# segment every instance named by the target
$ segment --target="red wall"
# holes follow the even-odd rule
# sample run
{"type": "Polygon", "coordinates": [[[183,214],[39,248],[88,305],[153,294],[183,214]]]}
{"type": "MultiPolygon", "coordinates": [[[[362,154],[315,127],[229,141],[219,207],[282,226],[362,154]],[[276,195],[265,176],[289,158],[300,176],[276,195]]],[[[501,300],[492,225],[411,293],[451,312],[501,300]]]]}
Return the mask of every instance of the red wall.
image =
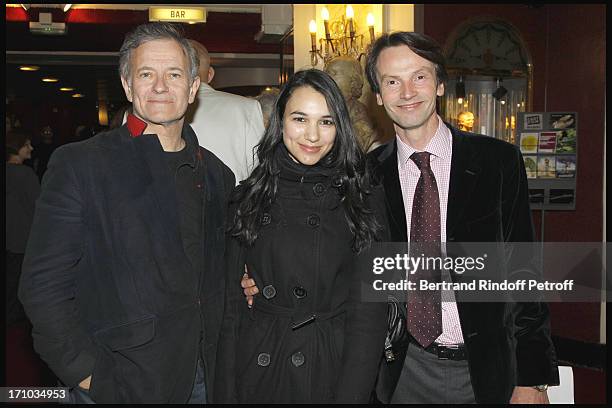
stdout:
{"type": "MultiPolygon", "coordinates": [[[[601,242],[603,232],[603,180],[605,100],[605,5],[545,5],[534,7],[519,4],[487,5],[480,4],[434,5],[424,5],[424,32],[443,45],[457,26],[469,19],[487,16],[510,23],[519,31],[531,55],[534,71],[532,111],[578,111],[578,158],[576,204],[576,211],[547,211],[544,216],[544,240],[548,242],[572,241],[581,242],[601,242]]],[[[553,333],[560,336],[595,342],[599,341],[600,304],[551,303],[553,333]]],[[[539,236],[541,228],[541,213],[534,211],[534,222],[539,236]]]]}

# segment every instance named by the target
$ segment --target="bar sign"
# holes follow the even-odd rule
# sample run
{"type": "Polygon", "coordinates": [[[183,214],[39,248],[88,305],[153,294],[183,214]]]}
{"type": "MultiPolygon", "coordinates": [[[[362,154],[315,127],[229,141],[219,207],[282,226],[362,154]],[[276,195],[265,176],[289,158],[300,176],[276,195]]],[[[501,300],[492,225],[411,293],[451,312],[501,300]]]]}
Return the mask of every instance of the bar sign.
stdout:
{"type": "Polygon", "coordinates": [[[149,7],[149,21],[181,22],[184,23],[206,23],[206,9],[203,7],[149,7]]]}

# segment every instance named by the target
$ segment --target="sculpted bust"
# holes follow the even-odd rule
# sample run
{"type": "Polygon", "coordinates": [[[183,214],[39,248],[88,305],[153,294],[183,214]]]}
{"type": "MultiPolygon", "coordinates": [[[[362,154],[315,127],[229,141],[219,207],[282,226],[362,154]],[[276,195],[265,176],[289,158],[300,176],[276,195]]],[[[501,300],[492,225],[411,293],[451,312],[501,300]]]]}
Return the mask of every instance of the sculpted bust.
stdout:
{"type": "Polygon", "coordinates": [[[360,146],[363,151],[367,152],[372,145],[377,139],[377,135],[371,120],[368,115],[366,107],[359,99],[362,93],[363,79],[362,68],[358,61],[350,57],[340,56],[332,59],[325,65],[324,69],[335,81],[338,85],[346,101],[353,126],[360,146]]]}
{"type": "Polygon", "coordinates": [[[473,128],[475,118],[473,113],[469,111],[464,111],[460,113],[459,112],[458,119],[459,129],[463,131],[466,131],[471,132],[473,128]]]}

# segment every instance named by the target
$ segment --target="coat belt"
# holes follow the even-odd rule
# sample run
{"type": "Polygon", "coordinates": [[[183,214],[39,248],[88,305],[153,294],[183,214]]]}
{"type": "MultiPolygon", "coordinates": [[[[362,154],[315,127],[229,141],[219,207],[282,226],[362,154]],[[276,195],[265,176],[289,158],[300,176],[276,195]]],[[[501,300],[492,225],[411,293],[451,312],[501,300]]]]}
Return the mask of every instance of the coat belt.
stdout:
{"type": "Polygon", "coordinates": [[[331,319],[345,312],[345,308],[339,308],[332,311],[322,312],[301,312],[294,309],[272,304],[262,299],[259,299],[253,304],[254,310],[272,315],[291,319],[291,329],[296,330],[316,321],[323,321],[331,319]]]}

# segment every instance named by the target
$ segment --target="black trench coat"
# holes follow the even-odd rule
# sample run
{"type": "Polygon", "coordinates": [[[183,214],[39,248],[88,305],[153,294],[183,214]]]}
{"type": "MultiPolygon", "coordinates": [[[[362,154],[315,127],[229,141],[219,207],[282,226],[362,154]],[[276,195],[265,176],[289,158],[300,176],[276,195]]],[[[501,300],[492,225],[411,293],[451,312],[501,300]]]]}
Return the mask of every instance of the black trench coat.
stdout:
{"type": "MultiPolygon", "coordinates": [[[[276,200],[269,212],[263,214],[259,236],[252,247],[244,247],[235,239],[229,237],[227,254],[226,306],[217,359],[216,402],[264,403],[269,402],[299,403],[356,402],[367,403],[377,375],[377,364],[383,352],[386,330],[387,303],[361,303],[354,265],[359,258],[351,249],[352,237],[340,199],[338,179],[319,169],[288,162],[288,157],[284,157],[276,200]],[[245,262],[261,293],[255,296],[253,308],[248,308],[240,284],[245,262]]],[[[374,189],[368,200],[370,206],[384,202],[381,189],[374,189]]],[[[373,208],[379,215],[384,212],[373,208]]],[[[379,219],[381,226],[387,225],[379,219]]]]}

